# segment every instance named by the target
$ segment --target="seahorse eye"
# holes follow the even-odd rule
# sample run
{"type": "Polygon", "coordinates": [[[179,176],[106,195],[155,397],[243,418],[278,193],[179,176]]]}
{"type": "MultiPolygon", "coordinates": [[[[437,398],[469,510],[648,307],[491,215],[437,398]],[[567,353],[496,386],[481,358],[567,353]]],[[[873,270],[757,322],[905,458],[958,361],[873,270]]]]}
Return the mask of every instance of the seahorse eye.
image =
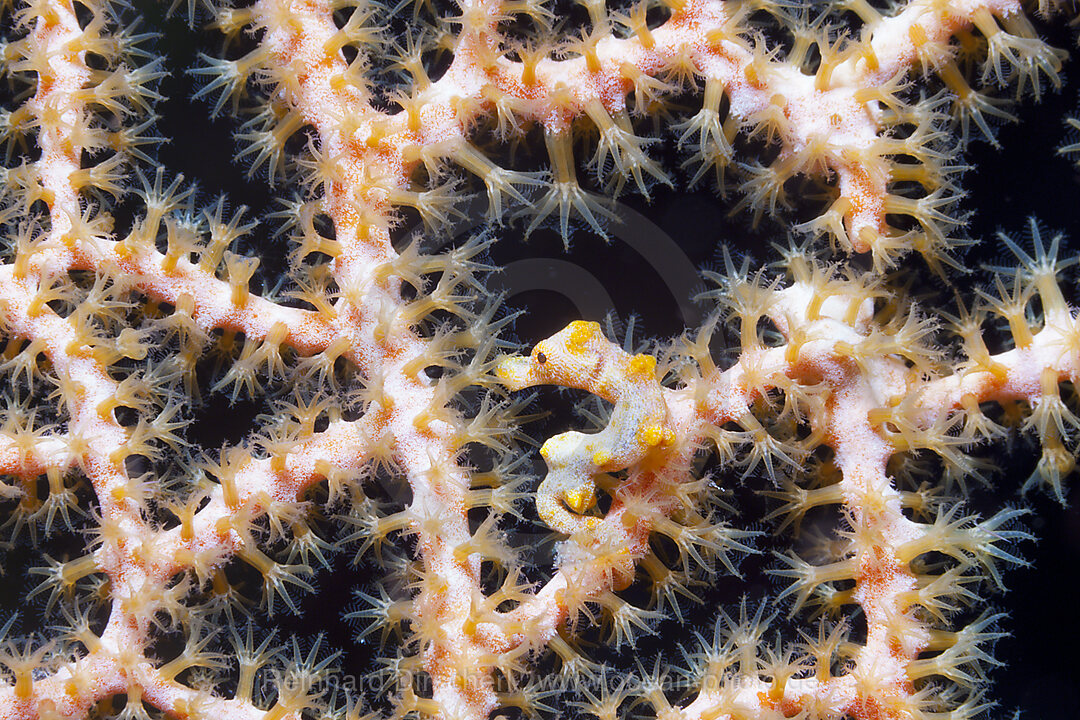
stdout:
{"type": "Polygon", "coordinates": [[[547,359],[545,354],[542,352],[538,352],[536,358],[538,363],[542,365],[545,364],[547,359]]]}

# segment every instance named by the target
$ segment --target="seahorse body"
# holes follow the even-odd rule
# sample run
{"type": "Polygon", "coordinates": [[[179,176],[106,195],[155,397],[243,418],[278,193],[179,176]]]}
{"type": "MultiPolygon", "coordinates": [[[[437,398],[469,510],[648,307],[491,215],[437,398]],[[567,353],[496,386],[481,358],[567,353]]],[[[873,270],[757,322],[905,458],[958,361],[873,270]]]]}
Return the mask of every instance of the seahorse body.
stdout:
{"type": "Polygon", "coordinates": [[[556,435],[545,442],[540,451],[548,466],[548,473],[536,492],[537,513],[555,531],[572,534],[597,522],[597,518],[583,515],[596,504],[596,477],[600,474],[622,470],[642,461],[651,453],[662,452],[675,443],[676,437],[655,371],[656,358],[646,354],[631,355],[606,339],[595,322],[574,321],[558,333],[536,345],[528,358],[512,357],[504,359],[498,369],[499,378],[509,389],[516,390],[541,384],[553,384],[585,390],[612,402],[615,406],[608,425],[598,433],[588,434],[572,431],[556,435]]]}

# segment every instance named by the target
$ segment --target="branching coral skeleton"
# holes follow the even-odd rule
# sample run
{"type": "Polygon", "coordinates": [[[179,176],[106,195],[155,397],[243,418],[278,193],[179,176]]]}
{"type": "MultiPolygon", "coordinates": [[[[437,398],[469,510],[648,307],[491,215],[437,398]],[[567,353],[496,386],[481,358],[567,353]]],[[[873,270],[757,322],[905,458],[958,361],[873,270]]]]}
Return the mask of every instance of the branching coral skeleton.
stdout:
{"type": "Polygon", "coordinates": [[[4,105],[3,222],[7,262],[0,269],[7,407],[0,428],[0,500],[10,538],[36,540],[91,518],[87,554],[64,561],[43,558],[38,592],[62,627],[50,638],[9,639],[0,653],[0,718],[289,718],[366,713],[476,720],[505,712],[543,713],[548,691],[528,674],[553,653],[562,674],[581,681],[566,701],[603,720],[631,710],[687,720],[745,717],[964,718],[979,714],[999,616],[988,612],[958,628],[957,611],[974,605],[984,580],[1001,587],[1001,566],[1023,562],[1011,545],[1028,537],[1012,507],[980,520],[950,495],[978,470],[969,448],[1019,430],[1040,439],[1044,456],[1030,482],[1062,495],[1079,423],[1061,389],[1080,375],[1080,326],[1058,283],[1068,265],[1033,223],[1034,255],[1004,237],[1020,267],[999,272],[996,289],[934,320],[886,273],[914,253],[942,276],[959,267],[958,154],[973,131],[993,140],[992,122],[1012,117],[992,86],[1056,87],[1065,53],[1042,43],[1016,0],[911,0],[887,11],[858,0],[812,6],[765,0],[681,0],[616,7],[585,0],[586,29],[555,47],[552,9],[531,0],[466,0],[424,29],[431,5],[397,10],[415,33],[393,40],[379,26],[387,9],[364,1],[278,0],[207,7],[232,59],[204,58],[199,96],[242,117],[238,158],[294,191],[287,210],[268,219],[293,241],[287,294],[258,291],[260,258],[238,252],[255,225],[221,201],[198,210],[191,189],[153,164],[156,86],[164,71],[124,23],[128,8],[96,0],[39,0],[0,6],[9,32],[1,68],[24,92],[4,105]],[[482,185],[495,226],[522,212],[527,234],[552,221],[567,240],[578,223],[602,235],[618,217],[614,203],[587,190],[586,171],[612,196],[675,183],[640,130],[650,116],[673,132],[692,185],[714,177],[735,208],[787,222],[793,182],[815,182],[824,199],[775,270],[756,272],[730,258],[705,300],[720,305],[706,325],[649,352],[627,353],[593,322],[577,321],[520,357],[498,334],[509,321],[483,293],[487,238],[434,256],[391,241],[402,208],[417,210],[432,234],[448,231],[468,176],[482,185]],[[687,658],[693,691],[676,695],[656,672],[638,683],[614,682],[579,650],[574,634],[601,623],[617,649],[683,609],[712,575],[734,575],[755,534],[722,519],[715,485],[699,471],[706,452],[763,480],[790,532],[815,508],[840,508],[839,548],[830,562],[812,563],[792,551],[778,562],[792,614],[843,617],[857,606],[866,632],[827,619],[786,647],[765,642],[761,606],[719,616],[715,637],[687,658]],[[254,636],[243,591],[225,570],[244,564],[260,577],[266,612],[313,591],[312,568],[349,543],[397,576],[353,613],[392,646],[385,697],[341,698],[320,686],[334,671],[318,650],[292,652],[254,636]],[[580,389],[613,405],[601,431],[556,433],[539,450],[549,469],[533,493],[520,473],[522,389],[547,384],[580,389]],[[202,456],[185,437],[192,405],[211,395],[266,398],[273,409],[245,443],[202,456]],[[562,537],[552,572],[525,566],[499,524],[532,503],[544,528],[562,537]],[[551,166],[545,174],[501,167],[477,138],[480,125],[507,143],[541,138],[551,166]],[[943,482],[909,487],[893,460],[927,450],[940,457],[943,482]],[[720,320],[731,321],[742,344],[734,364],[718,368],[709,345],[720,320]],[[387,111],[372,67],[392,53],[401,82],[387,111]],[[1012,349],[992,354],[982,333],[996,321],[1011,335],[1012,349]],[[376,477],[409,487],[407,503],[379,496],[376,477]],[[675,95],[699,95],[700,109],[673,118],[675,95]],[[956,358],[937,347],[947,326],[963,343],[956,358]],[[1008,404],[1018,427],[1008,431],[986,403],[1008,404]],[[162,658],[159,639],[178,632],[184,648],[162,658]],[[449,48],[450,62],[437,78],[429,55],[449,48]],[[528,41],[512,40],[510,24],[535,29],[528,41]],[[123,202],[138,206],[131,223],[116,219],[123,202]],[[627,589],[645,586],[651,599],[642,607],[627,589]],[[751,140],[768,146],[760,157],[742,156],[751,140]],[[77,478],[87,479],[95,504],[87,508],[77,478]],[[825,261],[817,235],[841,255],[825,261]],[[279,667],[271,691],[259,683],[279,667]]]}

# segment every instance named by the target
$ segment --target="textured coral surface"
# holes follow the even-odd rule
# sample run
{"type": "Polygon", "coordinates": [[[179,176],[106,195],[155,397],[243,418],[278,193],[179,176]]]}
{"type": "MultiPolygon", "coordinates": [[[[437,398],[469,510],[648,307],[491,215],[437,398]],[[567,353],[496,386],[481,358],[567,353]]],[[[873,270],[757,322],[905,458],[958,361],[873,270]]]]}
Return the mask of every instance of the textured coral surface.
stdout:
{"type": "Polygon", "coordinates": [[[643,0],[636,2],[269,0],[132,6],[105,0],[0,0],[2,28],[0,350],[0,718],[383,718],[654,717],[658,720],[969,718],[998,714],[996,677],[1008,702],[1066,717],[1077,700],[1066,659],[1079,625],[1056,614],[1076,543],[1036,553],[1033,539],[1063,537],[1080,420],[1074,392],[1080,369],[1075,243],[1037,221],[1002,220],[1046,204],[1072,224],[1071,194],[1046,192],[1045,168],[1069,168],[1078,120],[1002,128],[1061,101],[1072,8],[1066,2],[1003,0],[643,0]],[[1048,555],[1059,586],[1023,603],[1015,621],[1001,608],[1011,568],[1048,555]],[[994,647],[1013,630],[1046,646],[1010,676],[994,647]],[[1005,160],[992,152],[1011,141],[1024,151],[1005,160]]]}

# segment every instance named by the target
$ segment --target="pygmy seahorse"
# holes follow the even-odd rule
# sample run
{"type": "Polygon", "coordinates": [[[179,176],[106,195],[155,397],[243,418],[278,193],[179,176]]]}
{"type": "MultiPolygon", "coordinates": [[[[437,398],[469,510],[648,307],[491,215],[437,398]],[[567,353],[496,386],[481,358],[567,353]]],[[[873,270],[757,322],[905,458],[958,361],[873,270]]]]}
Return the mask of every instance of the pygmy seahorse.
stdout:
{"type": "Polygon", "coordinates": [[[598,433],[588,434],[570,431],[549,438],[540,450],[549,472],[536,491],[536,508],[541,519],[556,531],[571,534],[592,527],[599,518],[583,515],[596,505],[597,475],[625,469],[648,458],[651,454],[662,453],[675,444],[676,437],[656,374],[656,357],[646,354],[629,354],[606,339],[596,322],[574,321],[561,331],[536,345],[528,358],[516,356],[504,358],[496,369],[499,379],[508,389],[517,390],[543,384],[559,385],[588,391],[615,404],[608,425],[598,433]]]}

